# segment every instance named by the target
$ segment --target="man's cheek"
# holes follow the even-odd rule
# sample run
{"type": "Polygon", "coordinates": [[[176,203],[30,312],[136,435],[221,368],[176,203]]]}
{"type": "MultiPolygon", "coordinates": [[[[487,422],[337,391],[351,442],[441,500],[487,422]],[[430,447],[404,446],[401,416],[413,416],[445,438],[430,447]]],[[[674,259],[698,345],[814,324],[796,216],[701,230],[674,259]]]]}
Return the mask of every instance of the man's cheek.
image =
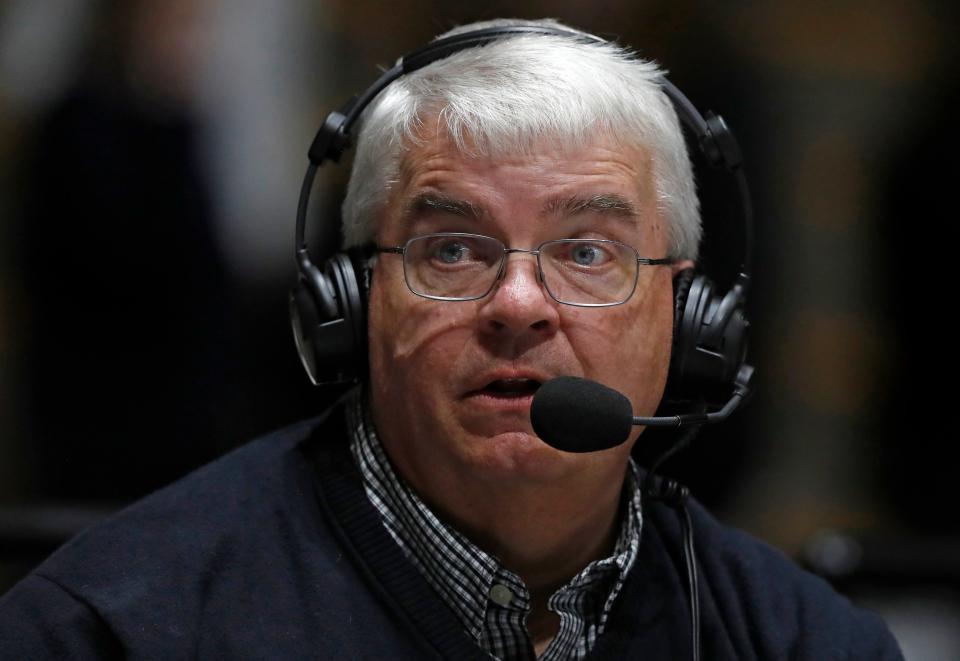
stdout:
{"type": "Polygon", "coordinates": [[[448,363],[456,358],[457,352],[464,349],[474,335],[473,324],[468,315],[459,313],[457,303],[439,303],[427,301],[428,305],[411,309],[390,327],[394,329],[395,343],[395,356],[398,360],[411,361],[418,360],[422,361],[431,360],[433,355],[440,354],[444,362],[448,363]],[[444,307],[452,308],[448,312],[444,307]]]}

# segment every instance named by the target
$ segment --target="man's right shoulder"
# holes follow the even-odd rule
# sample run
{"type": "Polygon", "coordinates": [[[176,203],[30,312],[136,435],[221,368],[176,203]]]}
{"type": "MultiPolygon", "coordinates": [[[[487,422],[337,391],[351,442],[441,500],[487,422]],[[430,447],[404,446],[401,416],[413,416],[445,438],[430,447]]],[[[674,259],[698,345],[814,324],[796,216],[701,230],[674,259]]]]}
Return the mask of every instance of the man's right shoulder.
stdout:
{"type": "Polygon", "coordinates": [[[214,561],[228,549],[236,549],[268,535],[263,526],[265,520],[288,515],[302,516],[312,499],[302,497],[315,477],[299,446],[320,428],[322,417],[297,423],[253,440],[127,507],[72,539],[37,569],[38,573],[58,578],[65,572],[75,577],[83,576],[84,585],[96,584],[106,574],[119,579],[118,569],[140,576],[169,572],[170,568],[214,561]]]}
{"type": "Polygon", "coordinates": [[[322,417],[285,428],[248,443],[88,529],[62,547],[0,600],[0,635],[12,612],[57,630],[90,628],[104,623],[122,639],[122,632],[136,627],[139,640],[155,638],[159,644],[152,649],[174,649],[168,645],[182,636],[184,644],[196,634],[184,628],[184,622],[215,629],[221,618],[209,612],[210,604],[230,604],[234,619],[262,610],[262,604],[254,605],[255,593],[265,588],[285,604],[299,601],[300,582],[321,576],[337,591],[337,580],[351,580],[335,567],[341,554],[323,521],[315,493],[316,473],[303,446],[308,439],[345,443],[345,438],[318,439],[328,427],[322,417]],[[54,626],[51,616],[64,617],[63,626],[54,626]]]}

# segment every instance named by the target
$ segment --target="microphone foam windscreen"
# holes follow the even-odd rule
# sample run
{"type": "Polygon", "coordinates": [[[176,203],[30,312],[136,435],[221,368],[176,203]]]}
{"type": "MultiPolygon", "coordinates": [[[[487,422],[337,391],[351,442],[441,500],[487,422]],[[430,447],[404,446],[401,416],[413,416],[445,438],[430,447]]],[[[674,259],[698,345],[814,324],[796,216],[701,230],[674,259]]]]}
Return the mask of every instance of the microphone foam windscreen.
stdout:
{"type": "Polygon", "coordinates": [[[534,431],[545,442],[552,447],[566,452],[590,452],[612,448],[626,441],[632,428],[632,407],[629,400],[621,393],[596,382],[576,377],[565,376],[550,380],[537,390],[531,406],[531,420],[534,431]]]}

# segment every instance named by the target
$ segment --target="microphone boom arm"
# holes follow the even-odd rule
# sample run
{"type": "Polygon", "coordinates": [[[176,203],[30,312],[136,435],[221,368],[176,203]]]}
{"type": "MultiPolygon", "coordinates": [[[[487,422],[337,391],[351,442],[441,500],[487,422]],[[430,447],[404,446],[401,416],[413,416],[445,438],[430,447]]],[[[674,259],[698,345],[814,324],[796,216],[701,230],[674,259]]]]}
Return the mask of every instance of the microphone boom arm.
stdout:
{"type": "Polygon", "coordinates": [[[735,383],[734,391],[730,398],[718,411],[707,413],[684,414],[672,416],[643,417],[637,416],[632,416],[632,425],[637,426],[664,427],[676,427],[721,422],[731,415],[743,402],[747,398],[751,391],[749,383],[754,369],[748,365],[743,365],[735,383]]]}

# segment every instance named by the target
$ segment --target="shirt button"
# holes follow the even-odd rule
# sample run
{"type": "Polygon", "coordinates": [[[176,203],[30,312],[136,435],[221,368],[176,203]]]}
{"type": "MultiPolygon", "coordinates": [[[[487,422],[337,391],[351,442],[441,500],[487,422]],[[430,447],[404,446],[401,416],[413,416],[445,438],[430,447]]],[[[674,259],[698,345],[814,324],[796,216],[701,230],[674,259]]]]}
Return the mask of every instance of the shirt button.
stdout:
{"type": "Polygon", "coordinates": [[[505,585],[498,583],[492,586],[489,591],[489,596],[492,601],[501,606],[508,606],[511,602],[513,598],[512,591],[505,585]]]}

